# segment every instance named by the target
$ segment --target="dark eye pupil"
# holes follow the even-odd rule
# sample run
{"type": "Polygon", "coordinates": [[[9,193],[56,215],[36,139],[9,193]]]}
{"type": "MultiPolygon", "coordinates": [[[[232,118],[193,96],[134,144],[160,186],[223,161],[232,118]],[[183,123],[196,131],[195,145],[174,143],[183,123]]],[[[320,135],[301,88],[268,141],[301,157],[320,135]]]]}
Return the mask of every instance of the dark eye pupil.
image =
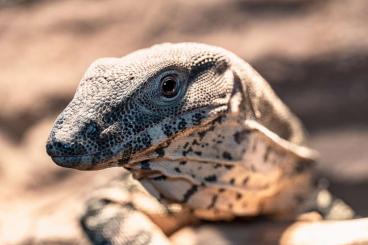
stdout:
{"type": "Polygon", "coordinates": [[[162,95],[169,98],[176,96],[176,95],[178,92],[177,85],[177,81],[176,77],[172,76],[168,76],[164,78],[163,77],[161,85],[162,95]]]}

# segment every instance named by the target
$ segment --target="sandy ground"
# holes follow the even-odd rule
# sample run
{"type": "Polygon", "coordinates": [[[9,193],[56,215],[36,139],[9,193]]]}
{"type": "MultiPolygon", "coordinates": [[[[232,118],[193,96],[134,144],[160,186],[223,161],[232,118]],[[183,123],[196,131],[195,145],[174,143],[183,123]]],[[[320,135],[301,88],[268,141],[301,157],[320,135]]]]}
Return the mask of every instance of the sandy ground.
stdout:
{"type": "MultiPolygon", "coordinates": [[[[368,215],[368,108],[368,84],[367,80],[368,62],[368,2],[364,0],[331,0],[327,1],[287,0],[238,1],[232,0],[207,0],[197,3],[182,0],[168,1],[120,1],[116,0],[14,1],[4,1],[0,2],[0,208],[0,244],[32,243],[32,237],[72,243],[73,237],[80,236],[77,220],[73,220],[83,207],[82,199],[92,190],[108,180],[117,171],[83,172],[63,169],[54,165],[46,155],[44,145],[49,130],[55,117],[69,101],[86,67],[96,58],[108,56],[121,56],[136,49],[163,42],[197,41],[221,46],[236,53],[251,63],[271,84],[284,101],[301,117],[310,133],[310,145],[321,152],[320,174],[331,179],[331,190],[350,204],[362,215],[368,215]]],[[[219,227],[205,226],[197,230],[203,239],[209,236],[218,237],[219,244],[235,243],[242,239],[236,231],[243,228],[241,224],[229,225],[223,224],[219,227]]],[[[278,236],[271,236],[270,241],[274,241],[278,236]]]]}

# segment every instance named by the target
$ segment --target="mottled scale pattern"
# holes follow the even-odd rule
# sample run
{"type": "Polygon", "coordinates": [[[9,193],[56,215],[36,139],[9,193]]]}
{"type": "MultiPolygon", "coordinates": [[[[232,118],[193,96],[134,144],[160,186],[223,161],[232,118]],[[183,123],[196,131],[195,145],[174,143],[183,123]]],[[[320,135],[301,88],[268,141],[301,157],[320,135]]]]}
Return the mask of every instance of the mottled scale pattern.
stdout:
{"type": "MultiPolygon", "coordinates": [[[[287,149],[280,147],[275,147],[267,132],[263,132],[244,123],[240,123],[236,119],[223,116],[214,121],[200,131],[188,135],[175,138],[170,144],[163,149],[158,159],[142,161],[138,164],[134,164],[130,169],[156,197],[163,201],[181,203],[188,205],[196,210],[200,218],[223,219],[225,215],[217,215],[226,213],[230,217],[237,215],[253,215],[282,212],[300,205],[299,199],[311,192],[312,185],[311,172],[313,165],[309,159],[295,154],[290,154],[287,149]],[[278,202],[284,204],[280,206],[274,204],[278,202]]],[[[277,140],[281,140],[278,136],[273,135],[277,140]]]]}
{"type": "Polygon", "coordinates": [[[54,129],[51,133],[49,141],[54,142],[47,145],[47,150],[56,162],[62,165],[84,169],[95,168],[98,164],[100,168],[114,165],[105,160],[120,157],[122,163],[127,162],[132,154],[153,145],[149,129],[160,125],[166,135],[170,135],[189,127],[192,121],[198,124],[203,118],[207,118],[207,111],[202,109],[215,109],[221,105],[225,105],[230,95],[232,84],[225,81],[233,76],[228,68],[229,62],[218,47],[207,51],[200,46],[189,50],[183,49],[186,45],[179,45],[175,46],[167,44],[135,52],[122,58],[105,58],[95,61],[89,68],[83,78],[72,101],[55,122],[54,129]],[[176,74],[183,85],[179,99],[169,103],[160,97],[160,79],[168,74],[176,74]],[[183,115],[191,121],[181,120],[181,127],[174,128],[173,122],[183,115]],[[164,120],[168,120],[166,124],[162,124],[164,120]]]}
{"type": "MultiPolygon", "coordinates": [[[[228,219],[238,216],[253,216],[263,214],[298,213],[313,196],[313,170],[316,154],[304,145],[304,131],[300,122],[274,92],[266,81],[246,62],[231,52],[221,48],[197,43],[166,43],[133,52],[120,58],[105,58],[95,61],[87,70],[71,102],[57,118],[51,131],[46,146],[47,152],[59,166],[84,170],[96,170],[111,167],[122,167],[130,171],[146,190],[166,206],[179,205],[199,218],[215,220],[228,219]],[[171,82],[171,92],[167,94],[166,80],[171,82]]],[[[147,217],[151,212],[146,212],[143,217],[147,217]]],[[[95,214],[104,213],[105,208],[95,214]]]]}

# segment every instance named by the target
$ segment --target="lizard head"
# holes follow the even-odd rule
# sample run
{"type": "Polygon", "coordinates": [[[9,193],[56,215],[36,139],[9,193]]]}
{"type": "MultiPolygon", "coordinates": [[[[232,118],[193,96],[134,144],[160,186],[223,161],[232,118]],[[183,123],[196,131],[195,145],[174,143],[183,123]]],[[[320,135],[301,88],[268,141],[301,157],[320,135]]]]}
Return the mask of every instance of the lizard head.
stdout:
{"type": "Polygon", "coordinates": [[[139,50],[121,58],[105,58],[97,60],[89,67],[80,83],[73,99],[56,120],[49,136],[46,147],[47,152],[59,166],[81,169],[99,169],[115,166],[122,166],[133,161],[137,156],[141,156],[148,152],[153,152],[177,135],[192,132],[209,122],[214,120],[223,114],[228,110],[228,105],[234,85],[234,76],[227,52],[223,49],[202,44],[186,43],[178,44],[160,44],[147,49],[139,50]]]}

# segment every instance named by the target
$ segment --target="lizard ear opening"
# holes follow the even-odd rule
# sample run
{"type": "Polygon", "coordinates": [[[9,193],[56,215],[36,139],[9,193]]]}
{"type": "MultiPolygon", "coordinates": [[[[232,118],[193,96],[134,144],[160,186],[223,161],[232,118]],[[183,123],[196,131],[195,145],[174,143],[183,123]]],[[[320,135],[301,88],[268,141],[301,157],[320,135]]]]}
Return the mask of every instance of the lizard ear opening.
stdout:
{"type": "Polygon", "coordinates": [[[249,89],[242,82],[236,71],[233,71],[234,84],[232,94],[229,103],[229,109],[232,115],[239,117],[240,117],[245,120],[246,119],[256,119],[256,112],[254,108],[254,106],[250,98],[249,89]]]}
{"type": "MultiPolygon", "coordinates": [[[[238,76],[234,75],[237,78],[243,92],[245,108],[246,119],[252,119],[260,123],[283,138],[297,144],[303,143],[304,137],[304,130],[300,122],[290,110],[285,105],[275,93],[271,87],[259,73],[246,63],[239,66],[237,71],[234,74],[238,73],[238,76]]],[[[236,78],[234,80],[236,83],[236,78]]]]}

